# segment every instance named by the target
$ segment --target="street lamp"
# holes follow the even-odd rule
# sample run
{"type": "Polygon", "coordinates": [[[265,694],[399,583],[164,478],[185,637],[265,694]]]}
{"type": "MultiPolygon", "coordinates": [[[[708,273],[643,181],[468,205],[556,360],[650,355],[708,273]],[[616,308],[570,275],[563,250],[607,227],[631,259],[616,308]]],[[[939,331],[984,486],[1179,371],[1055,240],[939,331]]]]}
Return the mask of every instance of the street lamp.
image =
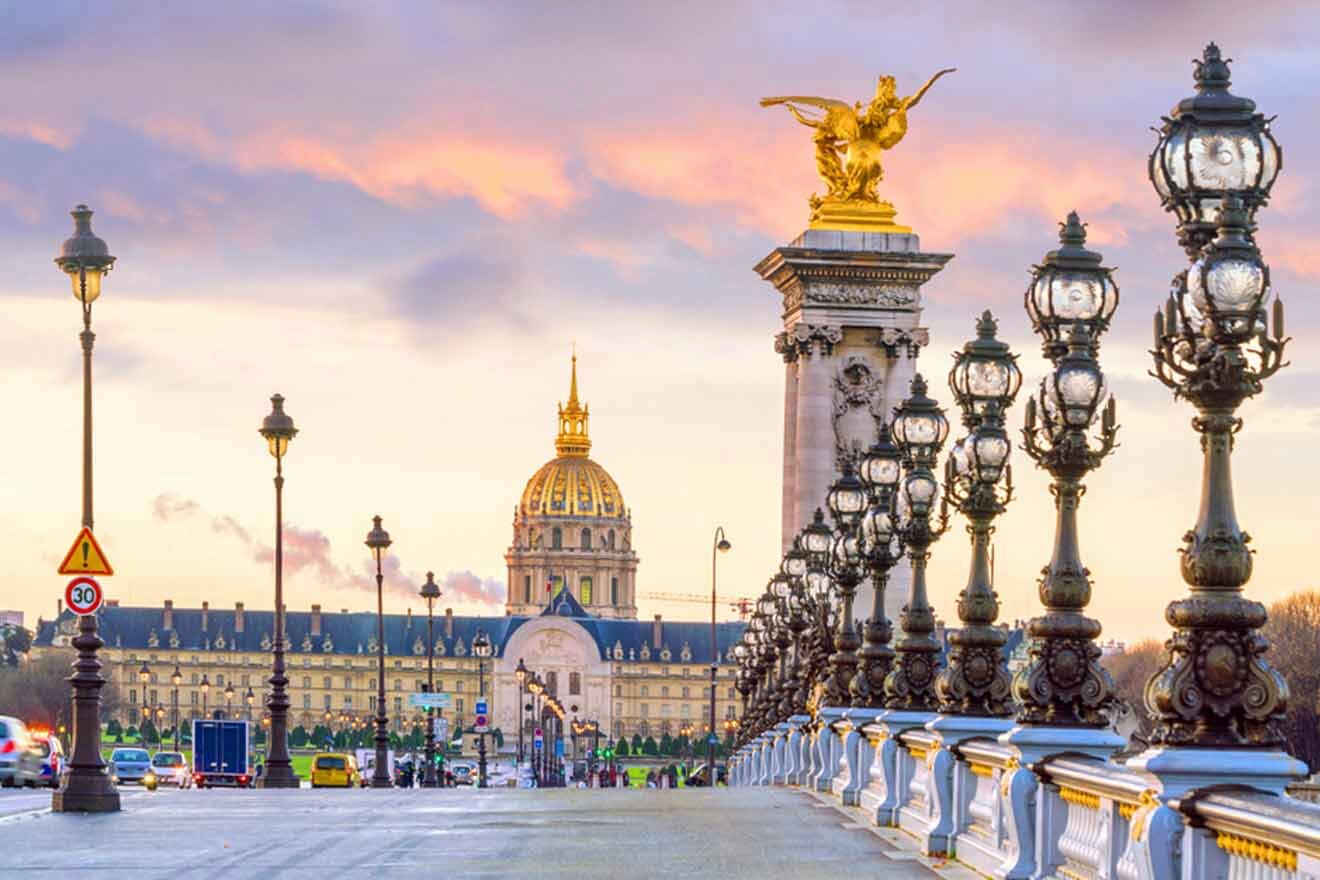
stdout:
{"type": "Polygon", "coordinates": [[[300,782],[293,770],[288,748],[288,712],[290,705],[287,689],[288,681],[285,662],[285,613],[282,588],[283,544],[282,492],[283,488],[282,462],[290,442],[298,432],[291,417],[284,412],[284,398],[278,393],[271,397],[272,410],[263,420],[259,433],[267,441],[268,449],[276,464],[274,480],[275,496],[274,611],[274,628],[272,648],[272,671],[266,703],[270,716],[270,726],[267,744],[267,759],[260,785],[265,788],[297,788],[300,782]]]}
{"type": "Polygon", "coordinates": [[[199,686],[202,693],[202,701],[203,707],[202,716],[203,720],[208,718],[207,702],[210,686],[211,686],[207,676],[204,674],[199,686]]]}
{"type": "MultiPolygon", "coordinates": [[[[120,810],[119,795],[110,780],[100,750],[100,690],[105,684],[97,654],[104,643],[97,633],[98,622],[95,614],[79,616],[79,634],[71,641],[78,654],[70,681],[73,691],[73,748],[69,762],[70,772],[64,783],[52,796],[52,810],[62,812],[111,812],[120,810]]],[[[74,235],[63,242],[60,254],[54,262],[70,277],[73,293],[82,305],[83,329],[80,335],[83,360],[82,526],[93,530],[92,375],[92,355],[95,336],[91,329],[91,306],[100,293],[104,274],[110,271],[115,261],[105,242],[94,234],[91,228],[92,211],[81,203],[71,212],[75,225],[74,235]]]]}
{"type": "Polygon", "coordinates": [[[892,624],[886,617],[884,608],[889,572],[901,557],[902,550],[895,534],[893,518],[895,492],[901,476],[900,454],[893,442],[888,425],[881,425],[876,442],[864,452],[859,465],[860,478],[867,491],[868,506],[859,526],[859,550],[872,580],[873,598],[872,612],[864,627],[864,643],[859,655],[859,668],[850,685],[853,706],[880,708],[883,704],[884,682],[893,663],[892,624]]]}
{"type": "MultiPolygon", "coordinates": [[[[433,611],[435,602],[441,597],[441,590],[434,580],[433,572],[428,571],[425,582],[420,589],[420,595],[425,600],[427,608],[427,694],[434,693],[434,672],[433,668],[434,646],[433,611]]],[[[439,786],[435,764],[435,736],[434,709],[428,705],[426,710],[425,767],[420,786],[432,788],[439,786]]]]}
{"type": "Polygon", "coordinates": [[[939,486],[932,472],[949,429],[948,422],[938,404],[926,394],[928,385],[918,373],[911,382],[910,395],[895,411],[891,429],[902,459],[904,474],[895,498],[896,530],[908,554],[913,574],[906,607],[900,617],[901,636],[895,642],[896,660],[885,682],[885,707],[889,709],[930,712],[937,708],[934,684],[939,665],[940,644],[934,637],[934,613],[927,596],[926,573],[930,545],[947,531],[947,511],[942,505],[938,525],[932,529],[931,516],[937,499],[939,486]]]}
{"type": "Polygon", "coordinates": [[[522,658],[520,656],[515,672],[518,688],[518,731],[517,766],[520,771],[523,760],[524,736],[524,729],[523,712],[524,700],[523,696],[528,675],[528,671],[522,658]]]}
{"type": "Polygon", "coordinates": [[[951,634],[948,664],[935,682],[942,714],[1000,718],[1011,713],[1009,677],[1003,652],[1008,634],[994,625],[1000,607],[991,580],[989,550],[994,521],[1012,499],[1013,487],[1009,455],[1012,447],[1004,427],[1003,413],[1012,403],[1021,384],[1021,373],[1008,346],[994,336],[998,325],[987,309],[977,323],[977,338],[968,342],[956,355],[949,381],[970,433],[958,442],[945,467],[945,498],[968,519],[972,545],[972,557],[967,584],[960,594],[957,607],[962,627],[951,634]]]}
{"type": "Polygon", "coordinates": [[[178,665],[177,661],[171,674],[172,692],[173,730],[174,750],[178,751],[179,747],[179,728],[180,724],[179,715],[179,688],[182,682],[183,677],[178,665]]]}
{"type": "Polygon", "coordinates": [[[1255,110],[1255,101],[1230,94],[1229,64],[1215,44],[1211,42],[1195,65],[1196,96],[1183,99],[1163,121],[1157,144],[1148,161],[1148,173],[1165,209],[1176,214],[1179,241],[1192,261],[1216,234],[1218,209],[1231,197],[1240,198],[1247,226],[1253,229],[1256,210],[1266,202],[1282,164],[1281,150],[1269,130],[1269,120],[1255,110]]]}
{"type": "Polygon", "coordinates": [[[716,614],[717,600],[717,561],[720,554],[728,552],[731,547],[730,542],[726,539],[723,527],[718,525],[714,533],[712,550],[711,633],[710,691],[709,712],[712,733],[707,744],[707,754],[709,771],[714,779],[715,769],[715,753],[716,747],[714,733],[716,709],[717,675],[719,663],[719,648],[717,636],[716,614]]]}
{"type": "Polygon", "coordinates": [[[1044,356],[1055,361],[1066,352],[1071,328],[1080,324],[1086,329],[1094,346],[1098,347],[1099,336],[1107,329],[1119,301],[1119,290],[1112,277],[1112,270],[1103,266],[1101,254],[1087,250],[1085,225],[1074,210],[1060,226],[1060,247],[1047,253],[1041,264],[1035,266],[1025,294],[1025,306],[1035,331],[1041,335],[1044,356]]]}
{"type": "Polygon", "coordinates": [[[246,703],[246,720],[250,723],[252,719],[252,710],[255,700],[255,695],[251,687],[248,687],[244,698],[246,703]]]}
{"type": "Polygon", "coordinates": [[[845,461],[842,474],[832,485],[827,496],[827,504],[836,526],[830,553],[830,573],[839,593],[841,604],[834,653],[830,656],[831,677],[827,685],[828,700],[833,707],[850,705],[850,685],[859,663],[856,652],[861,644],[853,617],[853,602],[857,587],[862,578],[861,559],[857,536],[857,527],[866,504],[865,488],[854,472],[851,461],[845,461]]]}
{"type": "MultiPolygon", "coordinates": [[[[484,676],[485,660],[491,656],[493,648],[491,641],[484,629],[479,628],[473,637],[471,648],[478,660],[479,682],[479,699],[484,700],[484,676]]],[[[479,730],[478,751],[479,778],[478,787],[483,788],[487,787],[487,771],[486,724],[479,730]]]]}
{"type": "Polygon", "coordinates": [[[225,716],[227,719],[232,718],[231,704],[235,693],[231,680],[231,682],[227,684],[224,691],[225,701],[225,716]]]}
{"type": "Polygon", "coordinates": [[[368,533],[365,543],[372,551],[375,561],[378,608],[377,619],[377,643],[378,677],[377,704],[375,716],[375,765],[371,782],[372,788],[388,788],[393,786],[388,770],[389,753],[388,720],[385,710],[385,674],[383,608],[383,553],[392,543],[390,536],[382,527],[382,517],[373,516],[373,529],[368,533]]]}
{"type": "Polygon", "coordinates": [[[1290,698],[1286,681],[1263,657],[1269,646],[1258,631],[1268,619],[1263,605],[1242,595],[1252,570],[1252,551],[1235,515],[1231,478],[1232,441],[1243,423],[1235,414],[1241,403],[1262,390],[1263,381],[1282,368],[1285,344],[1282,303],[1275,297],[1268,322],[1264,305],[1269,296],[1269,273],[1249,233],[1250,221],[1245,201],[1233,192],[1223,199],[1216,236],[1186,273],[1186,282],[1155,320],[1155,375],[1179,397],[1189,400],[1199,411],[1192,424],[1201,435],[1204,462],[1200,510],[1196,526],[1186,534],[1180,567],[1193,595],[1170,603],[1165,616],[1176,628],[1159,670],[1146,684],[1145,699],[1156,724],[1151,746],[1274,747],[1283,744],[1280,728],[1290,698]]]}
{"type": "MultiPolygon", "coordinates": [[[[538,675],[533,672],[527,680],[527,689],[532,698],[531,709],[535,728],[541,728],[540,698],[543,691],[543,686],[538,675]]],[[[543,754],[537,755],[534,748],[533,760],[534,772],[539,786],[542,782],[542,772],[544,765],[543,754]]],[[[544,732],[542,732],[542,754],[544,751],[544,732]]]]}
{"type": "Polygon", "coordinates": [[[150,669],[145,661],[138,671],[138,676],[141,687],[141,715],[144,720],[149,717],[147,686],[150,680],[150,669]]]}

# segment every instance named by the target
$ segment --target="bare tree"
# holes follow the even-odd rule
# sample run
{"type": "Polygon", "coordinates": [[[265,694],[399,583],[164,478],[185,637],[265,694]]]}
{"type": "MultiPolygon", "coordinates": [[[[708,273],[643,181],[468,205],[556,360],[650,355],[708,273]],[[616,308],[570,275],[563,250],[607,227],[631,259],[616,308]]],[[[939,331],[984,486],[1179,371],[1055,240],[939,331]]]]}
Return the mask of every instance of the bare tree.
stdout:
{"type": "MultiPolygon", "coordinates": [[[[0,713],[14,715],[31,725],[57,729],[62,725],[68,728],[72,722],[71,687],[67,680],[73,655],[72,651],[66,653],[51,652],[36,658],[28,653],[17,667],[0,667],[0,713]]],[[[108,683],[102,690],[103,709],[108,710],[118,704],[117,691],[113,684],[108,683]]],[[[110,711],[104,711],[102,717],[110,717],[110,711]]]]}
{"type": "Polygon", "coordinates": [[[1269,608],[1269,618],[1262,632],[1271,645],[1269,660],[1287,679],[1290,690],[1289,713],[1284,729],[1289,751],[1308,764],[1313,772],[1320,768],[1320,697],[1320,591],[1294,593],[1269,608]]]}

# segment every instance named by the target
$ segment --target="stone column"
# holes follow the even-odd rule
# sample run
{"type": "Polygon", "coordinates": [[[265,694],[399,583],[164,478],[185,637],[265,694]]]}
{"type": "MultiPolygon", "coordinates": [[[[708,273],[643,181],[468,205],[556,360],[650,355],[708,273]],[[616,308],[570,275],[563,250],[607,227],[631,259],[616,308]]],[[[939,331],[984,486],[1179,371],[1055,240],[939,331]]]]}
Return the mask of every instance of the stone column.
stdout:
{"type": "MultiPolygon", "coordinates": [[[[775,346],[786,361],[782,543],[786,549],[798,531],[809,523],[815,508],[824,506],[827,489],[841,470],[841,462],[873,443],[878,426],[906,394],[918,348],[925,342],[925,331],[919,327],[921,286],[943,268],[953,255],[921,253],[916,234],[809,229],[788,245],[776,249],[756,266],[756,271],[779,291],[783,299],[783,327],[775,346]]],[[[901,601],[907,581],[899,568],[892,594],[901,601]]],[[[870,595],[861,595],[862,607],[867,607],[870,595]]]]}

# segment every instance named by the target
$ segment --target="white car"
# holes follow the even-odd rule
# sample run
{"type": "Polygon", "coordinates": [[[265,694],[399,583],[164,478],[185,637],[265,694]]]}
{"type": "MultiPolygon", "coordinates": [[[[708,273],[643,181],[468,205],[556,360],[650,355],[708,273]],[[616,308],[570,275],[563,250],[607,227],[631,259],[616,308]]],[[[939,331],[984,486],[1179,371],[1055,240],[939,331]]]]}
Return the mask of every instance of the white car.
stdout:
{"type": "Polygon", "coordinates": [[[152,756],[151,761],[152,769],[160,784],[177,786],[179,788],[191,787],[192,777],[188,763],[183,753],[161,751],[152,756]]]}
{"type": "Polygon", "coordinates": [[[29,786],[36,786],[41,778],[43,756],[35,746],[25,724],[17,718],[6,716],[0,716],[0,785],[7,787],[18,785],[29,786]]]}

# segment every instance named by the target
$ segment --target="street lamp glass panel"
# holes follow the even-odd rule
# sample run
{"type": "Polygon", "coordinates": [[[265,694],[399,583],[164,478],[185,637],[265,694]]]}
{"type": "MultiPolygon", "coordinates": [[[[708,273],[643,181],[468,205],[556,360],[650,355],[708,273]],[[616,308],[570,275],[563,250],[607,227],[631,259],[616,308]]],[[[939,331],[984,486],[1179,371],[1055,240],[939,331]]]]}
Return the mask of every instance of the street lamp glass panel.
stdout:
{"type": "Polygon", "coordinates": [[[102,277],[104,273],[99,268],[85,268],[80,271],[76,269],[69,273],[74,297],[80,301],[90,304],[98,298],[101,292],[102,277]]]}
{"type": "Polygon", "coordinates": [[[836,565],[842,567],[852,567],[860,562],[860,554],[856,537],[849,535],[837,537],[834,542],[832,555],[836,565]]]}
{"type": "Polygon", "coordinates": [[[771,580],[771,589],[776,597],[782,599],[788,596],[791,590],[790,580],[782,574],[771,580]]]}
{"type": "Polygon", "coordinates": [[[827,599],[830,593],[831,587],[831,581],[829,577],[825,572],[817,570],[813,570],[808,572],[805,579],[809,590],[814,598],[818,601],[823,601],[827,599]]]}
{"type": "Polygon", "coordinates": [[[1098,405],[1105,390],[1103,379],[1096,370],[1084,366],[1063,366],[1058,372],[1047,377],[1046,407],[1050,415],[1057,420],[1061,411],[1065,424],[1075,427],[1086,427],[1092,423],[1099,409],[1098,405]]]}
{"type": "Polygon", "coordinates": [[[866,504],[866,496],[859,482],[844,479],[839,480],[832,486],[828,496],[827,502],[832,512],[835,516],[846,520],[861,512],[866,504]]]}
{"type": "Polygon", "coordinates": [[[804,555],[800,551],[792,550],[784,557],[781,567],[784,573],[793,578],[800,578],[806,573],[807,567],[807,561],[804,555]]]}
{"type": "Polygon", "coordinates": [[[1037,281],[1034,294],[1037,311],[1043,315],[1052,315],[1057,319],[1065,321],[1092,320],[1099,315],[1106,301],[1105,292],[1105,276],[1088,272],[1056,272],[1044,276],[1037,281]]]}
{"type": "Polygon", "coordinates": [[[935,502],[938,490],[938,484],[933,477],[926,473],[918,472],[909,476],[905,483],[902,498],[906,501],[911,514],[922,515],[929,513],[935,502]]]}
{"type": "Polygon", "coordinates": [[[900,417],[896,422],[898,429],[897,433],[904,443],[910,445],[928,445],[935,444],[939,437],[939,419],[934,413],[908,413],[900,417]]]}
{"type": "Polygon", "coordinates": [[[960,438],[954,445],[950,452],[949,461],[955,475],[960,476],[966,473],[969,468],[967,442],[967,438],[960,438]]]}
{"type": "Polygon", "coordinates": [[[1196,262],[1188,272],[1188,287],[1193,301],[1202,313],[1251,312],[1256,309],[1265,289],[1265,276],[1263,267],[1254,261],[1235,259],[1223,259],[1212,261],[1207,269],[1206,262],[1204,258],[1196,262]]]}
{"type": "Polygon", "coordinates": [[[828,552],[831,538],[831,534],[828,529],[823,530],[809,529],[805,532],[804,543],[809,553],[821,555],[828,552]]]}
{"type": "Polygon", "coordinates": [[[998,480],[1010,452],[1010,442],[1001,432],[982,432],[975,435],[973,448],[980,479],[986,483],[993,483],[998,480]]]}
{"type": "Polygon", "coordinates": [[[880,547],[888,544],[893,534],[893,520],[889,513],[872,507],[863,518],[861,526],[863,538],[868,552],[873,553],[878,551],[880,547]]]}

